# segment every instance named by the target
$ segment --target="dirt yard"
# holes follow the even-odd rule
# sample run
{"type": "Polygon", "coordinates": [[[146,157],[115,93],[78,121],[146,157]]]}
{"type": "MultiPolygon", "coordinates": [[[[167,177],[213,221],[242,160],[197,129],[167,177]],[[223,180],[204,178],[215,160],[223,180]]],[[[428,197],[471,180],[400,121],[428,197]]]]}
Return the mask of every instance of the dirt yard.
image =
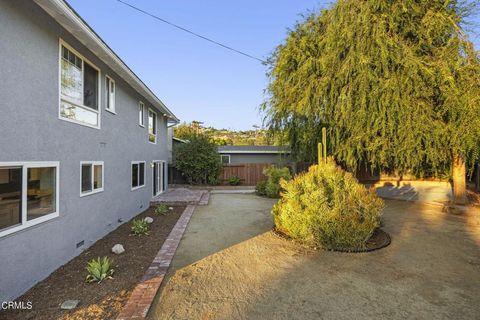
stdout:
{"type": "Polygon", "coordinates": [[[169,282],[164,286],[149,314],[149,319],[480,319],[480,220],[477,215],[456,216],[444,214],[439,207],[399,201],[387,201],[384,217],[384,228],[392,237],[392,245],[379,251],[356,254],[309,250],[279,237],[270,231],[273,224],[269,211],[273,202],[253,195],[214,194],[208,207],[197,207],[169,271],[169,282]]]}

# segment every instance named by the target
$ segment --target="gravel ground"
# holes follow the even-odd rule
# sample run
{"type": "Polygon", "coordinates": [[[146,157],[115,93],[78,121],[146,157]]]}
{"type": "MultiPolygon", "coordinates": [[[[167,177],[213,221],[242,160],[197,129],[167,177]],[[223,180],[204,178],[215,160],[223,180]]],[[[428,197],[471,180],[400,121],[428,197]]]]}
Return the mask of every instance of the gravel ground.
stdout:
{"type": "Polygon", "coordinates": [[[208,207],[197,207],[168,274],[169,280],[162,288],[149,314],[150,319],[480,319],[480,219],[477,211],[460,217],[443,213],[440,207],[417,203],[391,200],[387,201],[384,217],[384,228],[392,237],[392,245],[379,251],[355,254],[311,250],[279,237],[270,231],[273,224],[269,211],[273,201],[252,195],[214,194],[208,207]]]}

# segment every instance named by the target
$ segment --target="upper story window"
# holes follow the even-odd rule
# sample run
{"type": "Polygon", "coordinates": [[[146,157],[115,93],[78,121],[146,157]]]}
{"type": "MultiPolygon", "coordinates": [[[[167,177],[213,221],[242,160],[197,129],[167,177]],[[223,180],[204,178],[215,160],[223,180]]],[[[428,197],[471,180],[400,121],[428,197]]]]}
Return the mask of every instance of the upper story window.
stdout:
{"type": "Polygon", "coordinates": [[[105,85],[106,93],[106,110],[111,111],[109,112],[115,113],[115,91],[116,89],[114,80],[107,76],[106,77],[106,81],[105,85]]]}
{"type": "Polygon", "coordinates": [[[153,110],[149,109],[148,118],[148,132],[149,136],[148,138],[150,143],[156,143],[157,127],[157,115],[153,110]]]}
{"type": "Polygon", "coordinates": [[[60,50],[60,118],[66,120],[93,127],[100,128],[100,114],[99,110],[100,92],[100,70],[92,64],[86,61],[82,56],[61,41],[60,50]]]}
{"type": "Polygon", "coordinates": [[[139,104],[139,125],[143,127],[144,127],[145,112],[145,108],[144,103],[140,101],[139,104]]]}
{"type": "Polygon", "coordinates": [[[58,210],[59,202],[58,198],[59,190],[58,174],[59,170],[59,162],[22,162],[14,163],[10,162],[8,163],[0,163],[0,236],[6,235],[25,228],[45,221],[58,216],[58,210]]]}

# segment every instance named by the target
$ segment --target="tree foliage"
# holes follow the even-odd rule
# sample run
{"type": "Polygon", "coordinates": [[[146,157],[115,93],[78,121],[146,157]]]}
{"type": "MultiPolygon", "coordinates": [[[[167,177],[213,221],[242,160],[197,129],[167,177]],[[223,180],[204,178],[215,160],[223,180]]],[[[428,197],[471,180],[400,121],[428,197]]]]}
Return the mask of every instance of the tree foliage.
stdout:
{"type": "Polygon", "coordinates": [[[278,135],[274,135],[268,130],[258,127],[254,130],[241,130],[219,129],[211,127],[195,127],[193,123],[187,123],[183,122],[174,128],[174,136],[177,138],[188,140],[194,135],[201,134],[209,137],[211,141],[217,145],[279,145],[280,140],[278,135]]]}
{"type": "Polygon", "coordinates": [[[200,184],[216,184],[221,168],[220,158],[217,152],[217,146],[211,142],[208,137],[201,135],[194,135],[196,136],[191,136],[189,142],[175,146],[173,152],[174,162],[175,166],[187,180],[189,183],[200,184]]]}
{"type": "Polygon", "coordinates": [[[298,159],[312,161],[316,159],[316,149],[323,125],[328,128],[328,153],[353,170],[361,164],[367,164],[373,168],[407,171],[420,175],[444,172],[451,167],[453,155],[459,155],[471,163],[479,158],[480,126],[480,58],[462,29],[462,23],[470,8],[466,3],[452,0],[338,0],[334,5],[318,14],[310,14],[290,32],[285,42],[278,47],[270,59],[272,66],[269,71],[270,83],[267,89],[268,98],[263,107],[269,128],[286,133],[293,152],[298,159]]]}

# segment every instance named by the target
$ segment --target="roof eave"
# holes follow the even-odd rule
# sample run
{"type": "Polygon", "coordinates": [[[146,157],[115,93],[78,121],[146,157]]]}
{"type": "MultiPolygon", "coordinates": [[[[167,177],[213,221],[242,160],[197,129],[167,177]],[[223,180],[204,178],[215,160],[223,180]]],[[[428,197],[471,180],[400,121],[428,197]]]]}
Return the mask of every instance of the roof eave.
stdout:
{"type": "Polygon", "coordinates": [[[115,53],[75,11],[69,4],[62,0],[33,0],[64,28],[91,51],[101,60],[114,71],[141,95],[147,99],[151,104],[162,112],[169,119],[171,123],[179,123],[180,121],[166,106],[139,78],[115,53]]]}

